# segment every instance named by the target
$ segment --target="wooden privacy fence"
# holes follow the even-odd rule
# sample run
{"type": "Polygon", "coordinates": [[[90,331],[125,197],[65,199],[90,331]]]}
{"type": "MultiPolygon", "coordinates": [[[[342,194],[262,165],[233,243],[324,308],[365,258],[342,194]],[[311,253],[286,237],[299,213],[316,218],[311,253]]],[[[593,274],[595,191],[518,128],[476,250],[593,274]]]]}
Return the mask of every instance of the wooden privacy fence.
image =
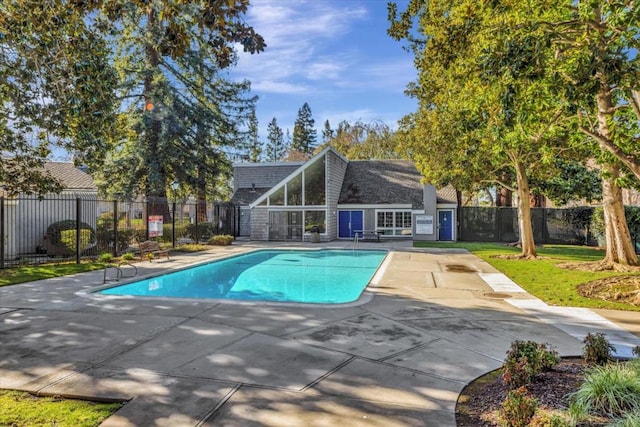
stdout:
{"type": "Polygon", "coordinates": [[[161,198],[139,201],[100,200],[92,193],[71,193],[38,197],[0,198],[0,239],[3,243],[0,247],[0,268],[29,264],[36,264],[58,260],[74,260],[78,263],[84,258],[95,257],[103,253],[110,253],[116,256],[124,252],[136,250],[139,242],[153,240],[174,245],[205,242],[213,236],[220,234],[238,235],[239,219],[239,208],[229,203],[209,203],[195,201],[177,202],[161,198]]]}

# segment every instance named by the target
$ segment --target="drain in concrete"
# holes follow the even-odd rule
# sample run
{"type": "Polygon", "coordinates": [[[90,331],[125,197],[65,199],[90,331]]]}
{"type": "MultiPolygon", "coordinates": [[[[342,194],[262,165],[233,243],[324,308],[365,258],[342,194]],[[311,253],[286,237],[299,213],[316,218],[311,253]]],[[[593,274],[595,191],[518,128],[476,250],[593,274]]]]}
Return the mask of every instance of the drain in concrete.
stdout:
{"type": "Polygon", "coordinates": [[[454,272],[469,272],[474,273],[477,271],[476,270],[466,265],[458,264],[447,264],[445,266],[447,270],[447,271],[454,272]]]}
{"type": "Polygon", "coordinates": [[[484,293],[483,296],[488,298],[503,299],[510,298],[513,296],[512,295],[505,293],[491,292],[487,292],[489,293],[484,293]]]}

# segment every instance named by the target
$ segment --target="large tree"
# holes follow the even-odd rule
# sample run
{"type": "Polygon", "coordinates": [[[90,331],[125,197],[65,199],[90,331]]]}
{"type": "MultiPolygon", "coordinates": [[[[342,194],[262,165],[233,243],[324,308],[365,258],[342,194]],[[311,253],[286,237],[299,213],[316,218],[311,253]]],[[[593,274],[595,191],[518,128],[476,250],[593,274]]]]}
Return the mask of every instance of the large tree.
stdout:
{"type": "Polygon", "coordinates": [[[528,258],[536,256],[529,201],[531,196],[530,181],[532,177],[541,177],[553,170],[555,158],[567,152],[567,135],[558,124],[564,107],[552,101],[554,80],[546,64],[553,55],[546,34],[534,25],[537,20],[556,19],[559,9],[553,0],[531,3],[523,2],[430,1],[411,0],[405,12],[398,15],[396,5],[390,4],[391,37],[411,41],[419,76],[418,81],[408,90],[419,99],[419,111],[404,119],[402,145],[405,153],[413,158],[426,178],[435,185],[451,183],[461,190],[472,190],[479,185],[498,184],[517,193],[521,256],[528,258]],[[504,176],[513,177],[513,181],[504,181],[504,176]]]}
{"type": "Polygon", "coordinates": [[[116,0],[96,1],[99,22],[112,31],[117,48],[114,54],[114,62],[121,77],[120,93],[130,130],[108,162],[101,181],[105,184],[116,177],[127,195],[142,194],[152,198],[165,198],[169,183],[176,179],[202,197],[214,186],[220,172],[227,169],[225,151],[227,147],[241,143],[245,138],[241,130],[255,104],[255,99],[248,96],[248,82],[234,83],[223,79],[221,71],[235,62],[234,44],[239,43],[249,52],[260,52],[265,46],[262,38],[243,21],[249,0],[189,2],[166,0],[151,2],[116,0]]]}
{"type": "Polygon", "coordinates": [[[117,133],[118,123],[115,113],[117,105],[114,94],[117,79],[114,68],[110,65],[107,45],[91,17],[89,8],[65,1],[47,2],[6,0],[0,4],[0,149],[2,156],[0,163],[0,184],[5,194],[57,192],[63,188],[42,167],[52,148],[57,146],[72,153],[76,163],[94,165],[101,161],[117,133]]]}
{"type": "Polygon", "coordinates": [[[640,10],[633,0],[620,1],[576,2],[565,5],[571,14],[570,19],[543,22],[544,27],[553,37],[558,80],[564,83],[562,94],[573,104],[573,111],[578,118],[577,129],[594,140],[597,147],[593,156],[598,159],[602,171],[603,183],[603,204],[605,215],[605,230],[607,253],[602,264],[604,268],[610,268],[618,264],[637,264],[638,260],[630,236],[624,211],[620,184],[627,170],[640,180],[640,64],[638,56],[640,45],[640,10]]]}
{"type": "Polygon", "coordinates": [[[309,158],[315,149],[317,138],[317,133],[314,127],[315,121],[312,117],[310,106],[305,102],[302,107],[298,110],[298,114],[294,124],[293,137],[290,149],[302,153],[309,158]]]}
{"type": "Polygon", "coordinates": [[[392,159],[397,158],[395,134],[387,125],[381,122],[373,122],[367,123],[360,121],[353,123],[346,121],[339,122],[337,129],[326,132],[327,121],[325,124],[325,133],[328,135],[322,139],[326,139],[325,143],[318,147],[316,151],[320,150],[327,146],[332,147],[349,159],[357,160],[376,159],[392,159]]]}

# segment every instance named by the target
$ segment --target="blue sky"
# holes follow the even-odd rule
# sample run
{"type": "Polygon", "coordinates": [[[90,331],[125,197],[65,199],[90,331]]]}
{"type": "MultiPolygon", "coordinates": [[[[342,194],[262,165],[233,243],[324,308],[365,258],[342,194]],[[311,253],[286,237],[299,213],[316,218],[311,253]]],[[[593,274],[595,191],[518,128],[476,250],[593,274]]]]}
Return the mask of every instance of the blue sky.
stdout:
{"type": "MultiPolygon", "coordinates": [[[[307,101],[311,109],[320,143],[325,120],[329,120],[334,129],[341,120],[370,122],[383,121],[395,129],[401,117],[415,110],[416,102],[402,93],[408,83],[416,78],[412,54],[402,49],[403,44],[392,39],[387,34],[387,0],[252,0],[246,22],[265,38],[267,46],[264,52],[256,55],[241,53],[237,66],[231,73],[232,78],[246,78],[252,82],[252,92],[259,96],[257,111],[261,140],[266,143],[267,125],[274,116],[285,133],[287,128],[293,133],[293,125],[300,107],[307,101]]],[[[399,1],[399,9],[403,10],[406,1],[399,1]]]]}

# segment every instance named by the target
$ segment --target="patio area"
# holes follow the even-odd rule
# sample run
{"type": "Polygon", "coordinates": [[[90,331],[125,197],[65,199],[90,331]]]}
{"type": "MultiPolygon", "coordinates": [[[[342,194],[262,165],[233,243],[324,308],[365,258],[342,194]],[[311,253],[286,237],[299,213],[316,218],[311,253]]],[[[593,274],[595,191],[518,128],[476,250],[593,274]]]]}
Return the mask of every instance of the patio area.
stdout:
{"type": "MultiPolygon", "coordinates": [[[[486,372],[499,367],[512,340],[547,341],[563,355],[580,355],[585,332],[604,332],[623,355],[640,342],[640,338],[617,325],[634,325],[617,312],[616,324],[589,310],[550,307],[521,290],[487,263],[463,250],[414,249],[407,240],[377,243],[360,243],[360,248],[389,248],[391,260],[359,302],[340,306],[327,306],[133,298],[94,295],[85,292],[102,284],[104,271],[94,272],[0,288],[0,388],[24,390],[32,393],[129,402],[102,425],[106,426],[324,426],[341,424],[351,426],[455,426],[455,405],[458,394],[467,383],[486,372]]],[[[283,244],[246,242],[197,254],[172,255],[170,260],[137,263],[140,277],[259,248],[288,247],[283,244]]],[[[338,241],[325,244],[295,244],[306,248],[351,247],[352,243],[338,241]]]]}

